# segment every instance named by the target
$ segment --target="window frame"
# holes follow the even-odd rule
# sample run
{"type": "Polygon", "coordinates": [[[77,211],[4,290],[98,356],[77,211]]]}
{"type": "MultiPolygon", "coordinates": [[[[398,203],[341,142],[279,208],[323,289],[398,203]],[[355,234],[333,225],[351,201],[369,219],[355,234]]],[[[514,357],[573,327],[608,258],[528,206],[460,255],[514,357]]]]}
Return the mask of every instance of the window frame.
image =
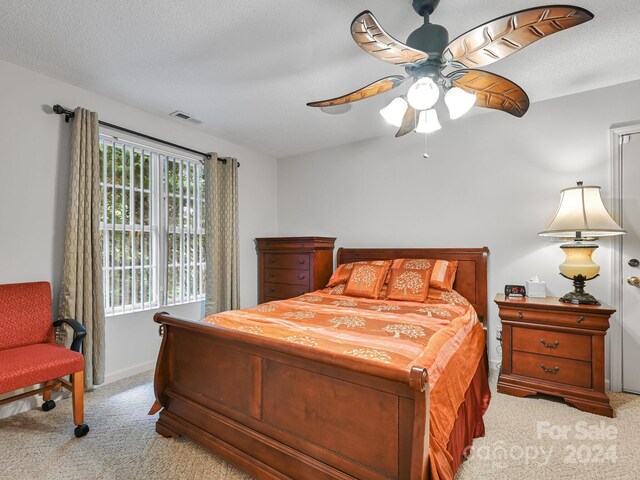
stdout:
{"type": "MultiPolygon", "coordinates": [[[[109,317],[178,305],[200,302],[204,300],[204,272],[206,268],[204,252],[204,182],[197,182],[198,175],[204,175],[204,167],[202,158],[159,146],[156,142],[149,141],[141,142],[134,138],[116,133],[105,127],[100,127],[99,143],[104,145],[100,158],[102,163],[100,182],[102,204],[99,226],[103,251],[102,266],[105,315],[109,317]],[[191,251],[187,262],[176,262],[175,249],[173,253],[173,267],[168,266],[168,237],[171,229],[175,238],[177,226],[176,203],[173,199],[174,225],[169,225],[167,164],[180,165],[180,185],[182,193],[183,173],[190,175],[193,166],[193,210],[186,214],[189,223],[193,217],[197,224],[193,236],[202,242],[192,251],[196,261],[191,262],[191,251]],[[121,263],[116,265],[115,243],[111,242],[111,252],[107,251],[109,246],[108,237],[116,238],[116,232],[141,232],[140,239],[145,243],[144,234],[148,232],[148,265],[145,265],[144,245],[137,245],[135,234],[131,236],[131,262],[125,265],[127,240],[121,235],[121,263]],[[121,185],[117,185],[115,171],[116,147],[123,152],[123,162],[126,157],[125,152],[131,152],[130,162],[135,162],[135,153],[140,153],[140,185],[131,185],[131,177],[135,178],[135,173],[122,167],[121,185]],[[181,287],[179,296],[175,295],[177,283],[168,286],[168,273],[171,268],[181,267],[180,271],[184,273],[185,266],[190,269],[188,277],[198,279],[198,283],[185,294],[181,287]],[[121,189],[123,201],[127,192],[129,207],[129,218],[127,223],[124,212],[121,217],[122,223],[116,223],[116,188],[121,189]],[[121,270],[122,300],[119,305],[115,305],[116,294],[114,289],[117,271],[121,270]],[[107,183],[107,147],[112,147],[111,183],[107,183]],[[135,223],[134,196],[140,194],[140,222],[135,223]],[[149,185],[145,190],[144,181],[145,155],[149,156],[149,185]],[[149,194],[149,224],[145,225],[145,211],[143,195],[149,194]],[[107,194],[111,194],[112,207],[111,222],[107,224],[107,194]],[[125,275],[126,270],[134,272],[130,278],[129,299],[126,298],[125,275]],[[141,289],[137,290],[137,269],[140,269],[141,289]],[[149,268],[149,283],[145,285],[145,268],[149,268]],[[140,263],[136,265],[135,256],[140,251],[140,263]],[[148,288],[149,298],[147,302],[144,288],[148,288]],[[174,292],[171,296],[169,288],[174,292]]],[[[183,222],[185,215],[183,210],[180,216],[180,234],[184,233],[183,222]]],[[[184,249],[180,249],[180,257],[184,256],[184,249]]],[[[183,206],[182,197],[179,204],[183,206]]]]}

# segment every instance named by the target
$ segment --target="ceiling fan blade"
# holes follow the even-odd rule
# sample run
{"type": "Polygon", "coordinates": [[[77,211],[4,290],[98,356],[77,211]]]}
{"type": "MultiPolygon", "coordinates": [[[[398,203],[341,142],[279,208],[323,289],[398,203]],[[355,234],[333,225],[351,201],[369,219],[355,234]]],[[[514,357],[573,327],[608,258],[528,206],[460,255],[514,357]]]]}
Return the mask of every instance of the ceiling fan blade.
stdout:
{"type": "Polygon", "coordinates": [[[467,69],[465,70],[459,70],[449,75],[448,78],[453,78],[452,85],[459,87],[466,91],[476,95],[476,100],[475,105],[480,107],[501,110],[517,117],[522,117],[527,111],[530,104],[529,99],[525,91],[515,83],[501,76],[480,70],[467,69]]]}
{"type": "Polygon", "coordinates": [[[552,5],[523,10],[493,20],[477,27],[459,36],[448,45],[443,54],[443,61],[448,62],[456,62],[467,68],[476,68],[485,66],[508,56],[539,40],[548,36],[591,20],[595,16],[590,12],[580,7],[561,5],[552,5]]]}
{"type": "Polygon", "coordinates": [[[414,130],[416,125],[415,124],[416,113],[414,108],[408,105],[402,121],[401,127],[396,134],[395,137],[398,138],[407,134],[414,130]]]}
{"type": "Polygon", "coordinates": [[[386,92],[400,85],[405,79],[405,78],[399,75],[393,75],[378,80],[368,85],[348,94],[338,97],[326,100],[306,103],[308,106],[315,107],[325,107],[339,105],[361,100],[386,92]]]}
{"type": "Polygon", "coordinates": [[[428,59],[428,54],[419,50],[410,47],[398,41],[385,32],[372,13],[368,11],[364,11],[355,18],[351,25],[351,30],[352,36],[357,44],[366,52],[379,59],[396,65],[415,64],[428,59]]]}

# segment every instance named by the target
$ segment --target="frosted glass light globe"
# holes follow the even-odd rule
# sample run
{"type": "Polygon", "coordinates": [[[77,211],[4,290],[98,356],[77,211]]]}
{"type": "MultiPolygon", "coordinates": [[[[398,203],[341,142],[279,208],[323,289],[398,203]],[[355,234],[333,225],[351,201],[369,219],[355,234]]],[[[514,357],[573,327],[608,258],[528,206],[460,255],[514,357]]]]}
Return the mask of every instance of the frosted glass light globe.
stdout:
{"type": "Polygon", "coordinates": [[[437,85],[428,77],[422,77],[411,86],[407,94],[408,103],[416,110],[426,110],[433,106],[439,98],[439,90],[437,85]]]}
{"type": "Polygon", "coordinates": [[[418,133],[430,133],[440,129],[441,125],[439,122],[436,110],[431,109],[424,111],[420,112],[418,124],[415,130],[418,133]]]}
{"type": "Polygon", "coordinates": [[[456,119],[468,112],[475,103],[476,99],[476,95],[472,93],[469,93],[458,87],[453,87],[446,92],[444,100],[448,108],[451,119],[456,119]]]}
{"type": "Polygon", "coordinates": [[[408,106],[407,102],[401,97],[397,97],[390,102],[387,106],[380,110],[380,113],[385,120],[390,124],[396,127],[401,127],[403,119],[408,106]]]}

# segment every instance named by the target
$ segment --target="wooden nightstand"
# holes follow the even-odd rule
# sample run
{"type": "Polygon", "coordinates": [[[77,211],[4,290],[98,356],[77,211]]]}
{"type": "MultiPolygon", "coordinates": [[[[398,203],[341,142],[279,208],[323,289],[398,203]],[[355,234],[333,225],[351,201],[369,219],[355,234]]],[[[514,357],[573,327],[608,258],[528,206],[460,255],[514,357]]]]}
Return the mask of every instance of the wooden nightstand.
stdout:
{"type": "Polygon", "coordinates": [[[522,397],[542,393],[561,397],[581,410],[612,417],[613,412],[604,388],[604,337],[609,326],[609,318],[616,311],[609,306],[574,305],[561,302],[556,297],[538,298],[507,298],[500,293],[495,300],[499,307],[499,315],[502,321],[502,367],[498,382],[498,392],[522,397]]]}
{"type": "Polygon", "coordinates": [[[256,238],[259,272],[259,303],[295,297],[325,287],[333,271],[333,254],[335,238],[331,237],[277,237],[273,238],[256,238]]]}

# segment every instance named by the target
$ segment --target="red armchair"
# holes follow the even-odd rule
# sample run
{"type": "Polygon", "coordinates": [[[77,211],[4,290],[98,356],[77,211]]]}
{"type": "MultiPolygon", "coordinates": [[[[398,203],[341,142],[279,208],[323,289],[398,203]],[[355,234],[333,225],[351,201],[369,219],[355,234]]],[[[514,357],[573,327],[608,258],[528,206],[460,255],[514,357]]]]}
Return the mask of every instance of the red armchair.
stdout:
{"type": "Polygon", "coordinates": [[[84,422],[84,358],[80,351],[86,331],[80,323],[71,319],[58,320],[52,323],[51,299],[51,288],[48,282],[29,283],[0,285],[0,394],[9,392],[38,384],[43,384],[39,388],[0,401],[0,405],[36,394],[42,393],[44,402],[41,409],[48,411],[55,407],[55,403],[51,398],[52,391],[62,386],[72,391],[73,417],[76,426],[74,433],[76,437],[83,437],[90,429],[84,422]],[[70,350],[54,342],[54,328],[64,323],[68,324],[74,331],[74,337],[70,350]],[[61,377],[71,376],[70,382],[61,377]]]}

